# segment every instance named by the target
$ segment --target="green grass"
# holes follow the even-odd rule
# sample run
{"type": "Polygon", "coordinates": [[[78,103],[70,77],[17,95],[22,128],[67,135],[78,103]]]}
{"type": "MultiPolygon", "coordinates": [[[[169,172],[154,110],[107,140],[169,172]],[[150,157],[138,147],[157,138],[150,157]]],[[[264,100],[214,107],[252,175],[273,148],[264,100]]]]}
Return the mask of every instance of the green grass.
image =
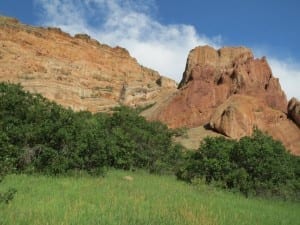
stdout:
{"type": "Polygon", "coordinates": [[[0,186],[0,192],[12,187],[16,188],[18,192],[12,202],[8,205],[0,204],[0,224],[31,225],[62,224],[77,224],[130,225],[166,225],[205,224],[252,225],[259,224],[266,225],[270,224],[295,225],[300,224],[300,204],[273,200],[248,199],[240,195],[215,190],[205,186],[194,186],[183,183],[170,176],[158,176],[150,175],[143,171],[131,172],[113,170],[109,172],[105,178],[88,176],[56,177],[17,175],[9,175],[0,186]],[[122,179],[125,175],[133,176],[133,181],[122,179]]]}

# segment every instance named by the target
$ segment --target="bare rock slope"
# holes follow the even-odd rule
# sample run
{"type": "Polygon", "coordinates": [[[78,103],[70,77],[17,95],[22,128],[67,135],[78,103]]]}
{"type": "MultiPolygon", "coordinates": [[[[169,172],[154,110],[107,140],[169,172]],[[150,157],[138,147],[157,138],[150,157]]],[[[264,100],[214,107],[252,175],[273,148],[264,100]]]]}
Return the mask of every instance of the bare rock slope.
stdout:
{"type": "Polygon", "coordinates": [[[163,96],[176,90],[176,84],[173,80],[163,77],[157,72],[139,65],[135,59],[131,57],[126,49],[119,47],[112,48],[95,40],[84,34],[78,34],[73,37],[57,28],[42,28],[34,27],[22,24],[15,19],[0,16],[0,81],[9,81],[15,83],[20,83],[26,90],[39,93],[50,99],[75,110],[88,110],[94,112],[111,110],[109,108],[122,104],[133,106],[141,106],[155,103],[163,96]]]}

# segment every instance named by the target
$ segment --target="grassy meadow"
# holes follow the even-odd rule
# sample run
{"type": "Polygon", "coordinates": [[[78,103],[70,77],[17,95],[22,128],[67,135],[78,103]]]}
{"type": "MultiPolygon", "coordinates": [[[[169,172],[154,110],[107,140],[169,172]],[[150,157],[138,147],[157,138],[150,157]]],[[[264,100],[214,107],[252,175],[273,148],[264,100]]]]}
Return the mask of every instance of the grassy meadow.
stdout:
{"type": "Polygon", "coordinates": [[[65,177],[50,177],[39,175],[8,175],[0,186],[0,192],[10,187],[16,188],[17,192],[12,202],[8,205],[0,204],[0,225],[11,224],[18,225],[75,224],[132,225],[199,225],[203,224],[208,225],[218,224],[235,225],[253,225],[257,224],[266,225],[295,225],[300,224],[300,204],[282,201],[255,199],[248,199],[240,195],[217,190],[203,185],[191,185],[178,181],[172,176],[163,176],[151,175],[142,171],[132,172],[116,170],[112,170],[104,177],[93,177],[86,175],[81,175],[65,177]],[[123,176],[131,176],[133,180],[126,180],[123,176]]]}

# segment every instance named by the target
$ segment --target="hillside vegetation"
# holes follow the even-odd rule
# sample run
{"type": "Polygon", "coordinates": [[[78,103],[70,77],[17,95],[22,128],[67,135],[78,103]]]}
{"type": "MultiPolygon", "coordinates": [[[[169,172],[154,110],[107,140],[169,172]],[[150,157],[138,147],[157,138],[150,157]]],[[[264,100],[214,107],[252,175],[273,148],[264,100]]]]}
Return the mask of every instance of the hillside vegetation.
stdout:
{"type": "Polygon", "coordinates": [[[84,170],[96,174],[103,174],[104,170],[109,167],[124,169],[130,169],[143,168],[152,172],[158,172],[171,170],[170,165],[174,166],[180,156],[180,146],[172,144],[172,138],[173,132],[160,122],[148,122],[142,117],[138,115],[138,110],[122,107],[116,108],[112,115],[101,113],[93,114],[85,111],[77,113],[51,102],[39,95],[23,91],[21,87],[17,85],[1,83],[0,88],[1,101],[0,106],[0,150],[0,162],[10,171],[40,172],[48,174],[61,174],[71,170],[84,170]]]}
{"type": "MultiPolygon", "coordinates": [[[[110,168],[133,170],[142,169],[152,173],[163,174],[177,174],[178,178],[191,183],[203,182],[214,186],[241,192],[247,196],[252,195],[257,195],[265,197],[277,197],[299,201],[300,179],[299,158],[288,153],[280,142],[274,140],[256,129],[252,137],[245,137],[237,141],[220,138],[206,138],[197,151],[184,151],[183,147],[173,143],[172,137],[179,134],[181,130],[172,130],[160,122],[149,122],[139,114],[141,109],[131,109],[127,107],[115,108],[112,114],[99,113],[93,114],[89,112],[74,112],[49,101],[40,95],[23,91],[20,85],[0,83],[0,159],[1,173],[25,173],[29,174],[38,173],[50,175],[61,175],[79,171],[85,171],[90,174],[104,176],[106,171],[110,168]]],[[[11,198],[13,190],[7,193],[1,194],[6,200],[11,198]]]]}

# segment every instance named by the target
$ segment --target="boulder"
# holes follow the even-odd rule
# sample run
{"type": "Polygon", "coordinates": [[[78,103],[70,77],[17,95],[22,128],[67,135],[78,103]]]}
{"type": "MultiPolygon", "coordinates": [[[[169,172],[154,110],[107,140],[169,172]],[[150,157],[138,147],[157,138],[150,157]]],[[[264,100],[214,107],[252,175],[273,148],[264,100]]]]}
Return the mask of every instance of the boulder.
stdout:
{"type": "Polygon", "coordinates": [[[210,127],[216,131],[231,138],[238,139],[242,137],[251,135],[255,127],[267,133],[284,144],[286,148],[295,154],[300,155],[300,129],[289,119],[288,119],[286,114],[279,110],[277,110],[265,105],[265,102],[260,99],[254,97],[241,95],[233,95],[217,108],[213,114],[210,121],[210,127]]]}
{"type": "Polygon", "coordinates": [[[300,103],[298,99],[294,98],[293,98],[289,101],[288,106],[288,114],[291,119],[300,127],[300,103]]]}

